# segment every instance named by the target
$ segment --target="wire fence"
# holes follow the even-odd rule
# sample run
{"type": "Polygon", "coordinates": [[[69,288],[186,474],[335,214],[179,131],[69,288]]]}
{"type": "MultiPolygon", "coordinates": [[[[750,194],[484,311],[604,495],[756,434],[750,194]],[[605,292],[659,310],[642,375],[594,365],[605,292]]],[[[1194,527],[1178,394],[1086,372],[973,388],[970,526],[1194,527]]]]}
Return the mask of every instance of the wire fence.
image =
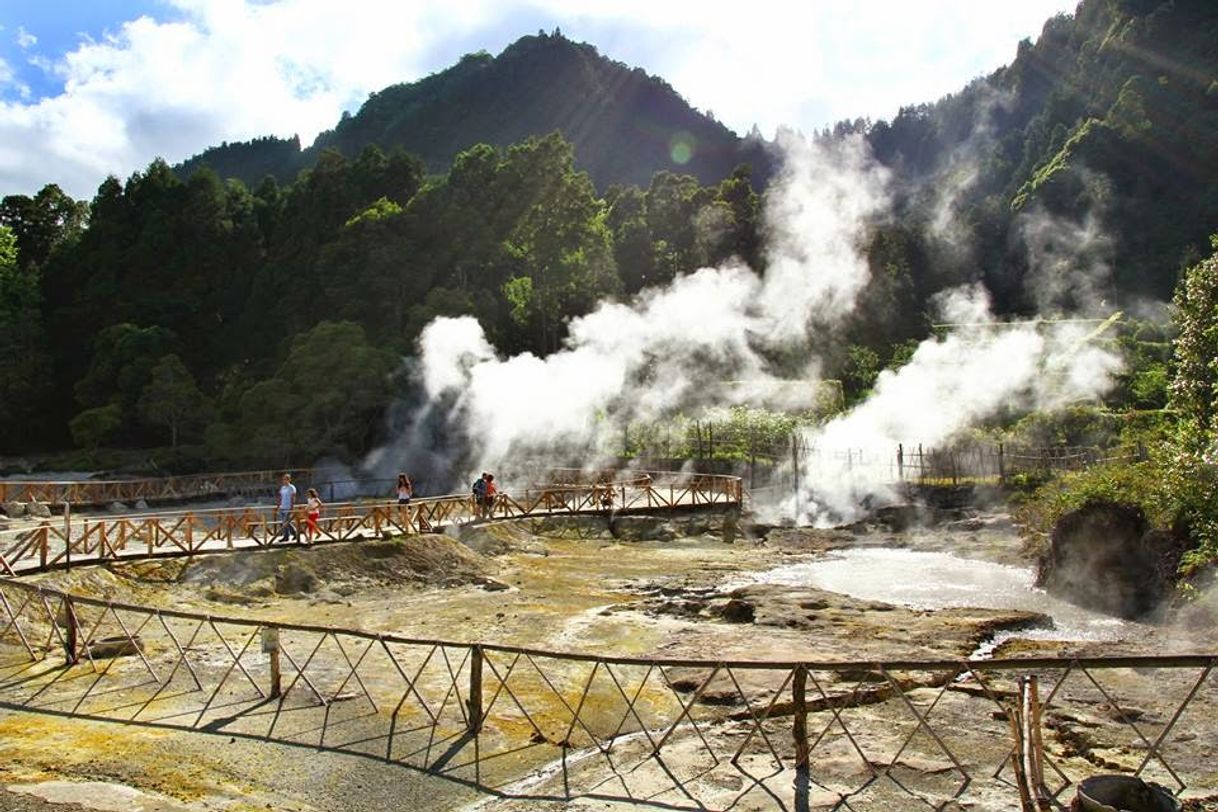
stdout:
{"type": "Polygon", "coordinates": [[[711,659],[646,659],[562,653],[500,645],[434,640],[152,608],[81,597],[19,581],[0,579],[0,700],[11,708],[262,739],[362,756],[473,784],[506,798],[566,800],[579,797],[641,802],[672,808],[726,808],[746,802],[792,810],[825,804],[850,809],[941,808],[1006,798],[1014,808],[1019,737],[1012,735],[1020,677],[1036,674],[1042,694],[1044,779],[1036,788],[1049,803],[1065,804],[1075,783],[1099,771],[1121,770],[1196,796],[1218,792],[1218,778],[1210,755],[1217,719],[1212,656],[880,662],[730,662],[711,659]]]}

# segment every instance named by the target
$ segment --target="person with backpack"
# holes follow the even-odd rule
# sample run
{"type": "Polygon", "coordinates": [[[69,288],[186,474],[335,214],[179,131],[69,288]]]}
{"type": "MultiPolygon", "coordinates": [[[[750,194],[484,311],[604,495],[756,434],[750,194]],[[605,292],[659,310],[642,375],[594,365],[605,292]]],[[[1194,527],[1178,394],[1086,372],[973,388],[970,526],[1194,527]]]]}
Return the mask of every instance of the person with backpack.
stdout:
{"type": "Polygon", "coordinates": [[[483,472],[472,484],[475,518],[480,519],[485,517],[484,512],[486,503],[487,485],[487,473],[483,472]]]}
{"type": "Polygon", "coordinates": [[[493,515],[493,510],[495,505],[497,490],[494,480],[494,475],[488,472],[485,476],[486,485],[484,498],[485,512],[487,516],[493,515]]]}

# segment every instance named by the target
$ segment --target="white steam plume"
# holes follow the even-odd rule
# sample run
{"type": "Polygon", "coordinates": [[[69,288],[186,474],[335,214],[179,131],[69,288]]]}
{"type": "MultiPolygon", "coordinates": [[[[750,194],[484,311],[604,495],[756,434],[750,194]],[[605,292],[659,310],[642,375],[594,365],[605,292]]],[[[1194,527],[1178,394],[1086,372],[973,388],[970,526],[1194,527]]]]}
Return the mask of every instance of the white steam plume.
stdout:
{"type": "MultiPolygon", "coordinates": [[[[645,290],[629,303],[604,302],[588,315],[572,320],[564,348],[543,359],[529,353],[498,359],[474,318],[438,319],[421,336],[422,381],[431,406],[443,402],[474,443],[473,457],[464,463],[467,471],[496,467],[505,460],[539,454],[575,456],[594,446],[598,433],[616,430],[616,419],[652,418],[745,396],[748,390],[722,386],[723,381],[773,379],[761,350],[803,343],[810,329],[832,325],[849,314],[869,275],[856,246],[866,222],[886,209],[886,173],[869,158],[861,138],[826,146],[789,136],[785,140],[787,164],[767,200],[769,270],[764,279],[738,262],[681,276],[665,288],[645,290]]],[[[390,456],[382,453],[369,462],[375,463],[390,456]]]]}
{"type": "MultiPolygon", "coordinates": [[[[851,312],[869,274],[858,247],[868,225],[888,215],[888,174],[871,159],[861,138],[827,144],[786,136],[786,169],[767,194],[765,209],[768,269],[764,278],[738,262],[681,276],[665,288],[645,290],[629,303],[604,302],[591,313],[572,321],[564,348],[543,359],[528,353],[500,359],[473,318],[437,319],[422,333],[419,377],[426,399],[396,444],[370,457],[369,466],[412,467],[424,453],[459,482],[478,470],[513,467],[530,458],[589,460],[605,434],[618,431],[624,420],[653,419],[706,406],[743,402],[759,389],[724,385],[729,381],[779,382],[767,350],[782,350],[785,358],[804,350],[808,370],[820,364],[807,348],[817,333],[834,330],[851,312]]],[[[882,373],[869,400],[807,436],[818,452],[802,459],[799,496],[777,506],[782,517],[825,522],[852,518],[866,498],[884,493],[892,477],[887,465],[899,441],[940,445],[1000,410],[1056,405],[1102,394],[1119,366],[1119,359],[1087,343],[1068,325],[996,325],[982,288],[970,287],[943,293],[938,302],[943,320],[968,325],[923,341],[906,367],[882,373]],[[879,471],[855,465],[859,451],[885,463],[879,471]]]]}
{"type": "Polygon", "coordinates": [[[1003,410],[1057,407],[1105,393],[1122,366],[1120,358],[1086,341],[1086,326],[1068,323],[998,322],[992,317],[987,293],[978,285],[947,291],[937,298],[941,317],[956,326],[941,338],[923,340],[906,366],[881,372],[871,397],[853,410],[806,434],[807,446],[814,450],[801,461],[800,492],[781,507],[783,515],[814,522],[834,522],[855,519],[866,498],[887,495],[886,483],[894,480],[890,469],[898,443],[914,442],[932,446],[947,443],[966,429],[1003,410]]]}

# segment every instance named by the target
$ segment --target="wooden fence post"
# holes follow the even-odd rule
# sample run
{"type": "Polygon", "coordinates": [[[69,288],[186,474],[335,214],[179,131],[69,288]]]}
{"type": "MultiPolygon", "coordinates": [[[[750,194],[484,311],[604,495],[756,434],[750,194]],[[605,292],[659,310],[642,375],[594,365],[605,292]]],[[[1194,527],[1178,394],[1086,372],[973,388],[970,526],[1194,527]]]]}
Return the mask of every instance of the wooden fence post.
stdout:
{"type": "Polygon", "coordinates": [[[1045,812],[1053,807],[1045,791],[1043,772],[1043,743],[1041,735],[1041,709],[1038,694],[1038,681],[1036,675],[1020,677],[1018,684],[1018,706],[1010,717],[1010,723],[1016,743],[1016,751],[1013,756],[1015,773],[1023,812],[1045,812]]]}
{"type": "Polygon", "coordinates": [[[64,523],[65,557],[65,568],[70,570],[71,564],[72,543],[71,536],[71,503],[66,500],[62,502],[63,507],[64,523]]]}
{"type": "Polygon", "coordinates": [[[281,683],[281,675],[279,653],[279,629],[264,627],[262,631],[262,650],[269,655],[270,663],[270,698],[274,699],[282,696],[281,683]]]}
{"type": "Polygon", "coordinates": [[[483,719],[482,676],[483,668],[483,652],[481,646],[473,645],[471,649],[469,683],[467,704],[468,710],[468,734],[477,735],[480,731],[483,719]]]}
{"type": "Polygon", "coordinates": [[[70,596],[64,595],[62,602],[63,613],[67,624],[65,640],[65,652],[67,663],[72,666],[79,662],[78,650],[78,622],[70,596]]]}
{"type": "Polygon", "coordinates": [[[795,749],[795,764],[797,771],[807,772],[809,763],[809,750],[807,732],[807,716],[806,693],[807,670],[805,665],[797,665],[794,670],[792,692],[793,690],[793,733],[795,749]]]}

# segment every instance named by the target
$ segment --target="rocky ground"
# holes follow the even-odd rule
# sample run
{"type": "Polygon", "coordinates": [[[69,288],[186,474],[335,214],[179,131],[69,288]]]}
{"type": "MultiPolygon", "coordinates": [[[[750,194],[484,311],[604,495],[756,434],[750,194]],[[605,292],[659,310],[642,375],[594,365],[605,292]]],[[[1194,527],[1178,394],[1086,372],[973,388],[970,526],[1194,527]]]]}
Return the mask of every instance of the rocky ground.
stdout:
{"type": "MultiPolygon", "coordinates": [[[[50,585],[111,600],[467,642],[484,641],[586,653],[757,661],[865,661],[966,658],[997,631],[1007,631],[1006,653],[1096,654],[1099,643],[1023,640],[1019,630],[1047,623],[1037,611],[907,608],[809,588],[750,583],[748,574],[842,550],[891,547],[946,552],[1001,564],[1026,564],[1026,552],[1003,515],[936,515],[933,528],[917,529],[925,517],[894,509],[866,525],[832,530],[757,526],[730,516],[563,518],[477,525],[453,537],[436,536],[90,567],[42,577],[50,585]]],[[[644,802],[688,807],[693,796],[712,808],[769,809],[781,798],[794,807],[829,808],[860,786],[849,808],[896,809],[920,797],[954,809],[957,758],[976,779],[964,805],[974,809],[1013,809],[1013,790],[980,781],[1010,748],[1007,721],[992,697],[1010,695],[1014,674],[1001,674],[982,682],[908,669],[885,676],[863,666],[853,672],[816,674],[809,729],[824,732],[812,754],[816,767],[806,783],[791,768],[789,686],[763,673],[709,675],[708,669],[668,670],[675,693],[715,714],[703,731],[680,730],[665,750],[679,781],[646,761],[641,737],[624,737],[615,749],[636,768],[603,786],[601,757],[584,753],[559,771],[552,764],[520,761],[519,775],[488,797],[471,786],[375,759],[272,742],[76,719],[0,704],[0,785],[0,810],[68,800],[93,809],[448,809],[466,805],[495,809],[565,808],[573,786],[583,808],[618,808],[644,802]],[[764,732],[769,752],[744,747],[744,759],[698,774],[700,736],[717,752],[729,752],[764,732]],[[934,721],[933,729],[953,743],[948,754],[919,726],[913,708],[934,721]],[[777,717],[756,729],[749,715],[768,705],[777,717]]],[[[1101,691],[1081,673],[1064,682],[1061,705],[1046,712],[1047,750],[1060,768],[1073,774],[1135,768],[1148,751],[1129,721],[1142,722],[1152,743],[1197,674],[1122,670],[1098,676],[1101,691]]],[[[1214,687],[1207,684],[1168,742],[1174,768],[1203,786],[1218,787],[1213,750],[1214,687]]],[[[1123,653],[1161,652],[1154,634],[1122,643],[1123,653]]],[[[1204,634],[1186,643],[1213,647],[1204,634]]]]}

